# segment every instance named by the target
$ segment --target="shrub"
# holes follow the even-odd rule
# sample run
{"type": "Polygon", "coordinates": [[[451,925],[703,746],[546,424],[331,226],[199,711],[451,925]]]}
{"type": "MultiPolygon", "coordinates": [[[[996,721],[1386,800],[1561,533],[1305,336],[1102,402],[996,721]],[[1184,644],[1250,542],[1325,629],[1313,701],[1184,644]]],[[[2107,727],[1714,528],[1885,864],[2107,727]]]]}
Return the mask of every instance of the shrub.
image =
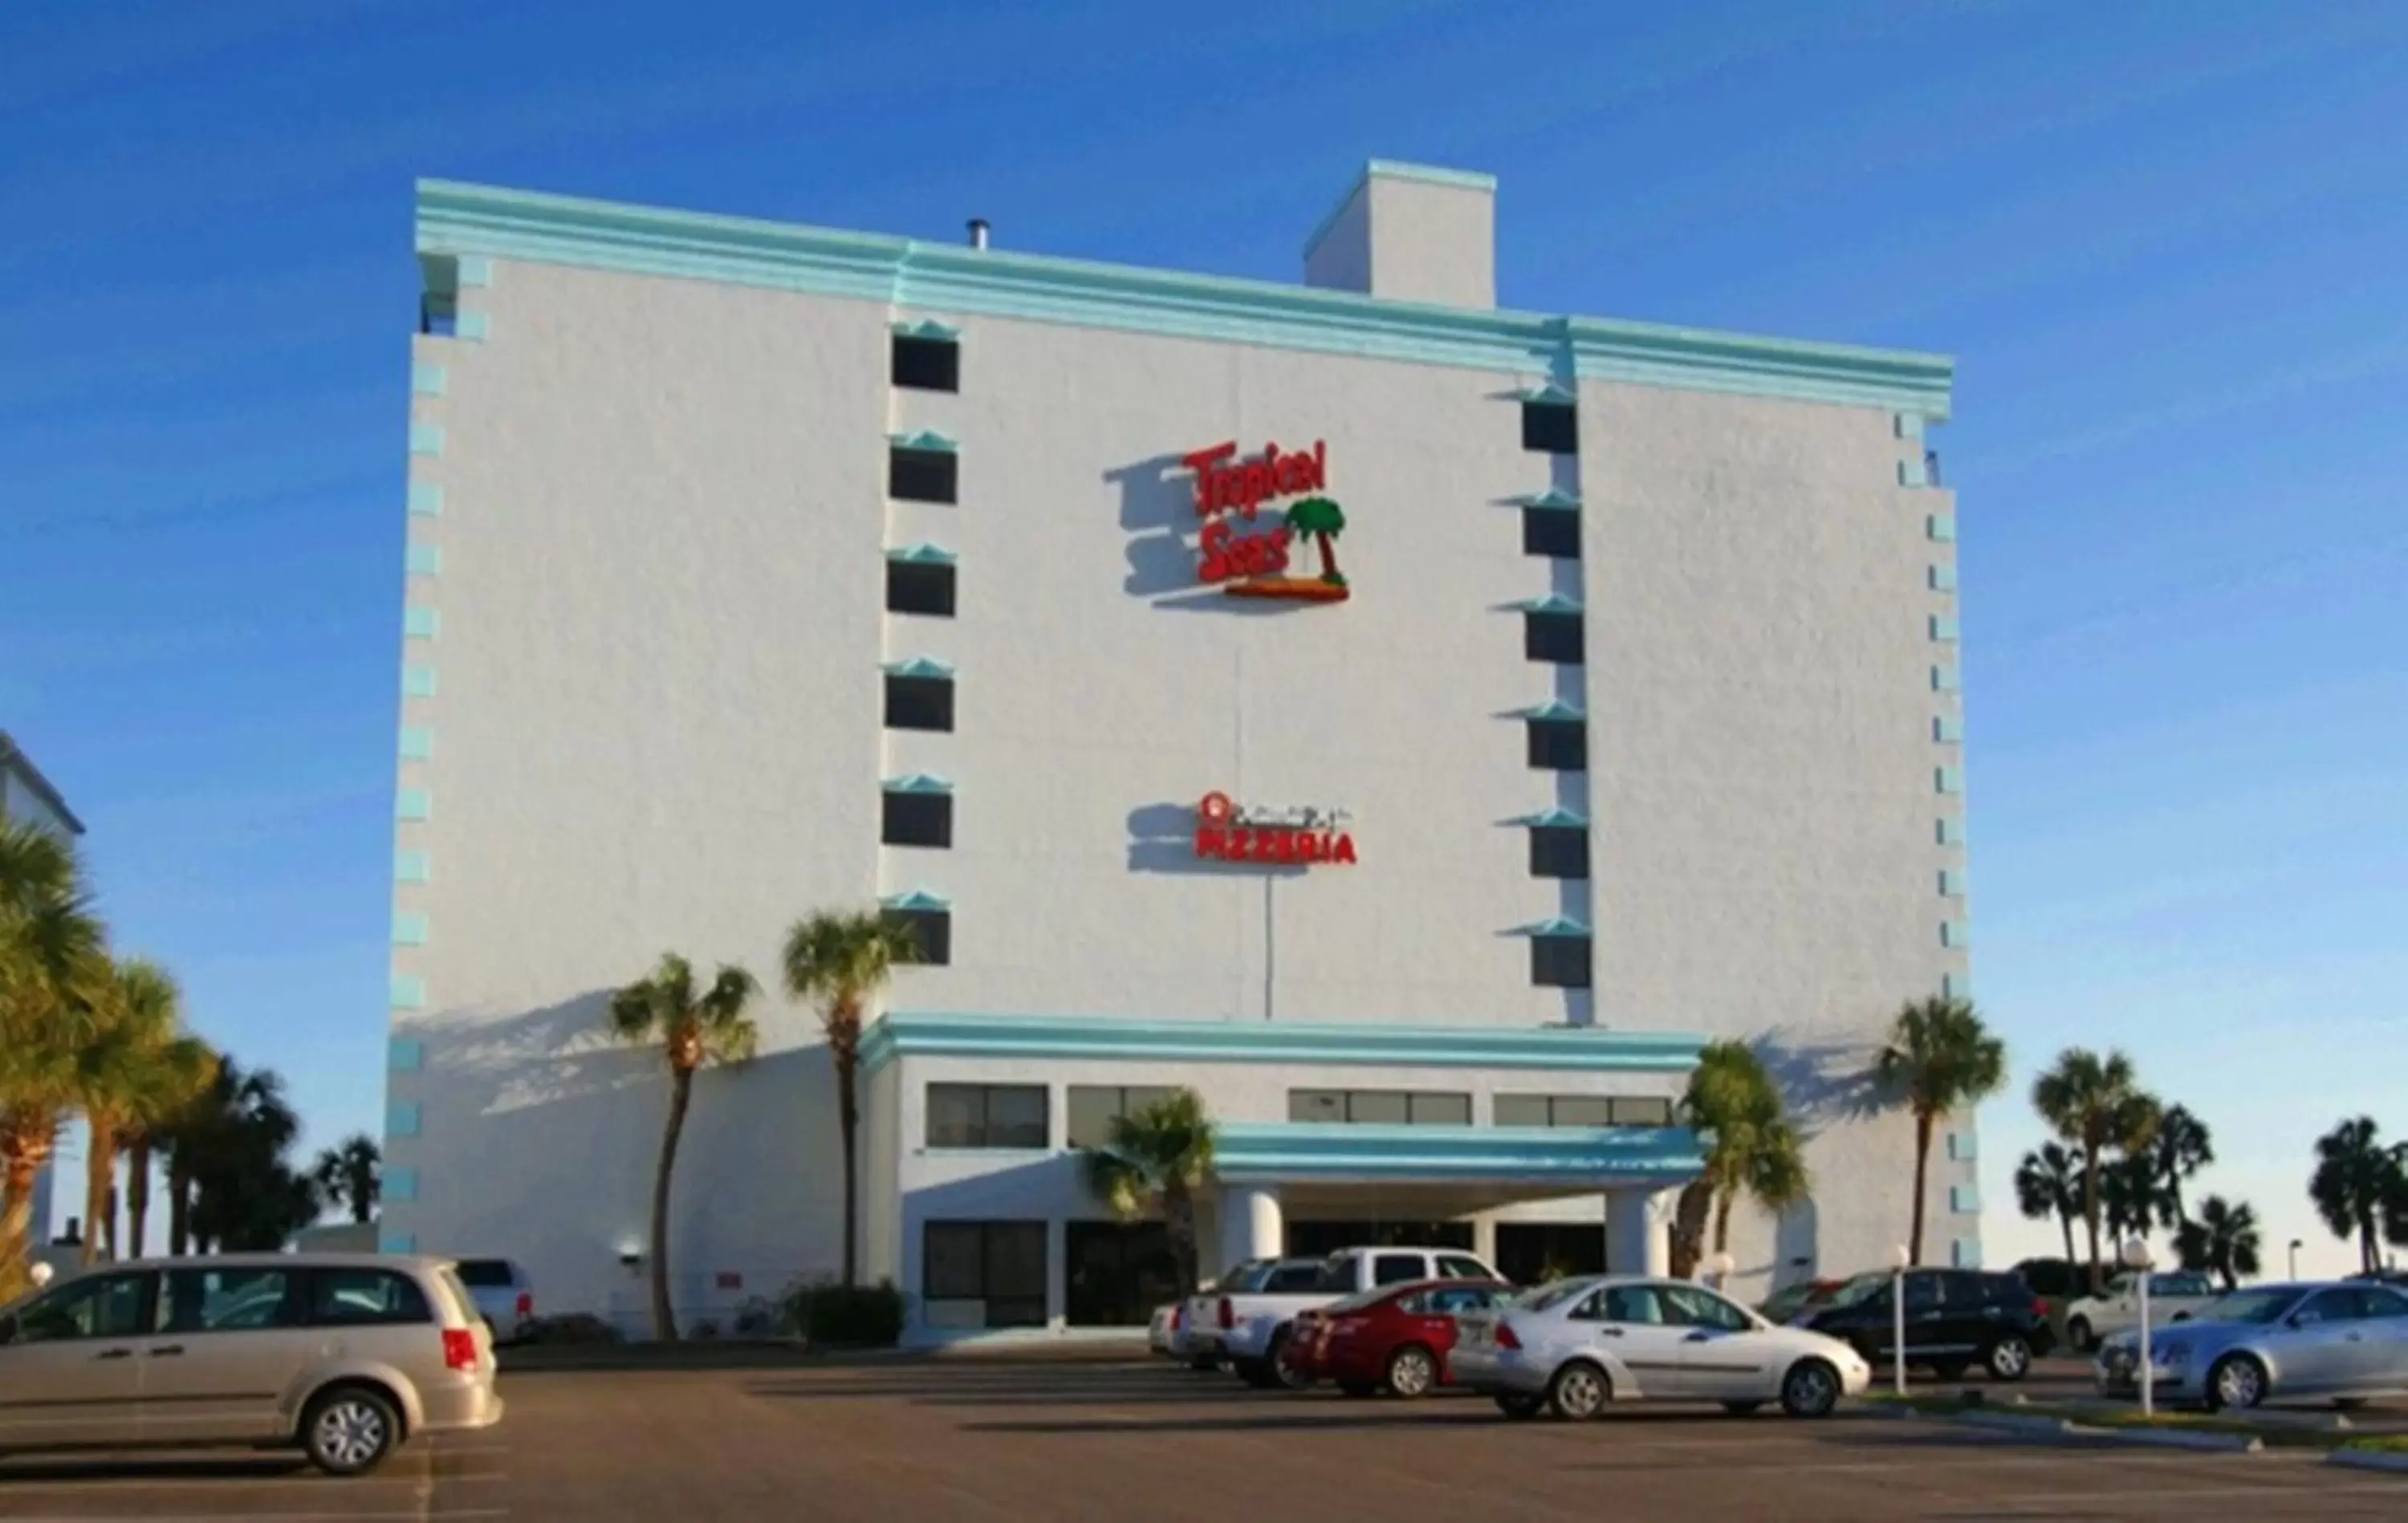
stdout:
{"type": "Polygon", "coordinates": [[[574,1313],[538,1318],[525,1326],[519,1340],[529,1345],[600,1345],[620,1343],[624,1339],[619,1330],[592,1314],[574,1313]]]}
{"type": "Polygon", "coordinates": [[[790,1336],[800,1336],[811,1347],[888,1347],[898,1344],[906,1315],[906,1297],[888,1280],[874,1286],[845,1287],[824,1277],[793,1282],[780,1297],[777,1311],[777,1331],[790,1336]]]}

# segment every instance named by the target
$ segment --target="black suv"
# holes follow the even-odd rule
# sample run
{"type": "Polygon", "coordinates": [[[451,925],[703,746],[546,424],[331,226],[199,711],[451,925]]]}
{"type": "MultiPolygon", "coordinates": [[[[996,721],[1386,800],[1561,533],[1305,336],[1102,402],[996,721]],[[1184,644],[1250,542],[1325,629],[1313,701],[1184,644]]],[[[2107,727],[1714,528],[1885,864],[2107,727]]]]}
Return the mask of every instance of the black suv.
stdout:
{"type": "MultiPolygon", "coordinates": [[[[1916,1269],[1905,1272],[1905,1355],[1908,1364],[1930,1368],[1943,1380],[1954,1380],[1978,1363],[1999,1381],[2017,1381],[2028,1374],[2034,1358],[2046,1355],[2056,1343],[2043,1303],[2016,1274],[1963,1270],[1916,1269]]],[[[1807,1316],[1804,1326],[1848,1343],[1878,1369],[1890,1361],[1894,1335],[1893,1284],[1899,1275],[1876,1271],[1856,1276],[1807,1316]]]]}

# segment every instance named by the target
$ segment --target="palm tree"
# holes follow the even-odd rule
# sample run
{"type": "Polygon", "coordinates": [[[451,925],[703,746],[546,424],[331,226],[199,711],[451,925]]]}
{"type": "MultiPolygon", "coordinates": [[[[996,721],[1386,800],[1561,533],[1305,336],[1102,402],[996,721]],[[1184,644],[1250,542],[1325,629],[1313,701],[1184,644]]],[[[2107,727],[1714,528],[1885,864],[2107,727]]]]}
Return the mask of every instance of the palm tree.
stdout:
{"type": "Polygon", "coordinates": [[[1086,1188],[1125,1221],[1158,1209],[1162,1215],[1183,1295],[1193,1294],[1199,1284],[1194,1196],[1212,1173],[1216,1132],[1198,1094],[1182,1087],[1130,1114],[1114,1117],[1104,1146],[1082,1150],[1081,1165],[1086,1188]]]}
{"type": "Polygon", "coordinates": [[[757,989],[755,979],[739,967],[721,965],[709,989],[697,989],[692,964],[676,953],[666,953],[652,975],[615,992],[608,1014],[611,1036],[624,1043],[660,1043],[670,1073],[670,1097],[653,1191],[651,1236],[651,1297],[655,1336],[666,1344],[678,1339],[669,1293],[669,1211],[671,1178],[695,1074],[708,1062],[735,1063],[750,1060],[757,1046],[757,1029],[743,1012],[757,989]]]}
{"type": "Polygon", "coordinates": [[[190,1036],[176,1036],[162,1048],[150,1085],[142,1089],[124,1121],[122,1141],[127,1160],[125,1193],[128,1256],[137,1258],[145,1254],[153,1151],[163,1144],[169,1127],[211,1087],[220,1066],[220,1057],[204,1040],[190,1036]]]}
{"type": "Polygon", "coordinates": [[[2014,1178],[2020,1213],[2028,1219],[2045,1219],[2054,1215],[2061,1226],[2067,1262],[2074,1260],[2073,1222],[2084,1188],[2085,1164],[2079,1149],[2068,1149],[2055,1141],[2025,1155],[2014,1178]]]}
{"type": "Polygon", "coordinates": [[[2131,1060],[2119,1050],[2112,1050],[2103,1058],[2085,1047],[2064,1049],[2054,1066],[2036,1079],[2032,1094],[2034,1107],[2064,1142],[2078,1146],[2093,1166],[2085,1172],[2083,1197],[2089,1257],[2088,1283],[2094,1295],[2103,1290],[2104,1278],[2100,1258],[2101,1162],[2111,1150],[2137,1151],[2149,1146],[2161,1114],[2157,1101],[2139,1089],[2131,1060]]]}
{"type": "Polygon", "coordinates": [[[35,1179],[52,1153],[60,1122],[78,1103],[79,1057],[94,1030],[96,999],[106,965],[105,938],[84,889],[78,859],[69,845],[31,824],[0,822],[0,1303],[25,1289],[32,1234],[32,1197],[35,1179]]]}
{"type": "Polygon", "coordinates": [[[2246,1203],[2229,1203],[2221,1196],[2211,1195],[2201,1202],[2198,1219],[2185,1222],[2177,1233],[2177,1248],[2184,1269],[2218,1274],[2227,1291],[2234,1290],[2240,1278],[2256,1275],[2260,1270],[2261,1232],[2253,1210],[2246,1203]]]}
{"type": "Polygon", "coordinates": [[[1696,1274],[1706,1218],[1711,1206],[1715,1254],[1727,1252],[1729,1220],[1734,1202],[1744,1193],[1767,1210],[1778,1212],[1804,1198],[1812,1187],[1801,1138],[1786,1117],[1780,1089],[1753,1050],[1736,1041],[1719,1041],[1703,1048],[1683,1101],[1684,1117],[1701,1133],[1706,1147],[1704,1170],[1681,1194],[1674,1235],[1672,1272],[1684,1277],[1696,1274]]]}
{"type": "Polygon", "coordinates": [[[1335,562],[1334,542],[1346,527],[1345,516],[1340,505],[1328,498],[1316,496],[1304,499],[1288,508],[1285,525],[1296,534],[1312,539],[1318,548],[1323,567],[1322,581],[1341,588],[1347,583],[1335,562]]]}
{"type": "Polygon", "coordinates": [[[1905,1103],[1914,1116],[1915,1154],[1909,1260],[1920,1264],[1924,1234],[1928,1156],[1938,1119],[1990,1097],[2004,1086],[2006,1055],[2003,1042],[1989,1033],[1970,1001],[1936,996],[1904,1005],[1895,1018],[1888,1043],[1876,1057],[1876,1077],[1884,1089],[1905,1103]]]}
{"type": "Polygon", "coordinates": [[[837,1090],[843,1176],[842,1284],[853,1287],[857,1280],[857,1078],[860,1045],[867,1004],[888,982],[895,967],[919,961],[919,945],[910,928],[875,912],[850,913],[818,911],[790,928],[783,952],[786,990],[796,999],[820,1002],[823,1029],[829,1046],[837,1090]]]}
{"type": "Polygon", "coordinates": [[[172,976],[156,963],[137,959],[115,962],[97,1005],[95,1032],[79,1056],[80,1103],[87,1125],[84,1263],[117,1256],[115,1171],[122,1138],[141,1118],[194,1092],[213,1060],[205,1046],[181,1032],[181,993],[172,976]]]}
{"type": "Polygon", "coordinates": [[[2161,1189],[2161,1200],[2168,1212],[2162,1225],[2177,1231],[2188,1222],[2182,1193],[2183,1184],[2214,1160],[2211,1132],[2205,1123],[2179,1103],[2165,1109],[2150,1148],[2155,1173],[2161,1189]]]}
{"type": "Polygon", "coordinates": [[[2346,1242],[2355,1236],[2360,1250],[2362,1271],[2370,1273],[2381,1267],[2378,1235],[2399,1235],[2404,1196],[2408,1196],[2408,1146],[2386,1146],[2378,1142],[2378,1127],[2370,1117],[2343,1121],[2316,1143],[2317,1164],[2309,1186],[2312,1198],[2320,1217],[2333,1232],[2346,1242]],[[2378,1224],[2392,1231],[2379,1234],[2378,1224]]]}
{"type": "Polygon", "coordinates": [[[2158,1219],[2171,1215],[2153,1154],[2146,1150],[2109,1160],[2099,1183],[2102,1216],[2109,1237],[2117,1244],[2134,1235],[2145,1236],[2158,1219]]]}
{"type": "Polygon", "coordinates": [[[354,1134],[337,1147],[321,1151],[310,1174],[320,1196],[331,1205],[347,1208],[354,1224],[366,1224],[372,1219],[380,1196],[380,1151],[376,1142],[365,1134],[354,1134]]]}
{"type": "Polygon", "coordinates": [[[276,1248],[291,1231],[315,1218],[315,1206],[293,1222],[300,1203],[283,1157],[299,1133],[299,1121],[285,1097],[284,1080],[271,1068],[247,1072],[224,1059],[196,1099],[154,1133],[169,1148],[169,1251],[180,1257],[189,1245],[200,1253],[255,1244],[276,1248]]]}

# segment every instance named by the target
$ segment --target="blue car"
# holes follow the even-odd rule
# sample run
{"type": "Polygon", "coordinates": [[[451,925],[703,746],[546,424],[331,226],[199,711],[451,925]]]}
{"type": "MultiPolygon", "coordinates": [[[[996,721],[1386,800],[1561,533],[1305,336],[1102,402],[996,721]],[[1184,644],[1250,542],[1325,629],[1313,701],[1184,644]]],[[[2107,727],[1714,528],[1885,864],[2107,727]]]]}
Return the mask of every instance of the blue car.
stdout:
{"type": "MultiPolygon", "coordinates": [[[[2369,1399],[2408,1395],[2408,1293],[2371,1280],[2266,1285],[2230,1292],[2179,1324],[2152,1329],[2152,1383],[2157,1400],[2214,1409],[2249,1409],[2264,1402],[2315,1400],[2348,1407],[2369,1399]]],[[[2138,1394],[2139,1333],[2128,1331],[2106,1340],[2094,1367],[2099,1389],[2105,1395],[2138,1394]]]]}

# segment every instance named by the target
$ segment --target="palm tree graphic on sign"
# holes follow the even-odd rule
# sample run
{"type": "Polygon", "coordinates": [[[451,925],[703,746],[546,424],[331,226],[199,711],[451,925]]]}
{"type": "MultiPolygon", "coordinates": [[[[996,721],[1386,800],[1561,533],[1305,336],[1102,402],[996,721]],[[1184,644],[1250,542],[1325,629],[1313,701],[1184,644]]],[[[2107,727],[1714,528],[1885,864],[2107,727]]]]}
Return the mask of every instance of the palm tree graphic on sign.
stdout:
{"type": "Polygon", "coordinates": [[[1316,496],[1304,499],[1289,509],[1286,516],[1287,525],[1295,534],[1312,538],[1317,547],[1323,568],[1322,581],[1338,588],[1348,585],[1335,562],[1334,542],[1344,531],[1347,522],[1342,508],[1332,499],[1316,496]]]}

